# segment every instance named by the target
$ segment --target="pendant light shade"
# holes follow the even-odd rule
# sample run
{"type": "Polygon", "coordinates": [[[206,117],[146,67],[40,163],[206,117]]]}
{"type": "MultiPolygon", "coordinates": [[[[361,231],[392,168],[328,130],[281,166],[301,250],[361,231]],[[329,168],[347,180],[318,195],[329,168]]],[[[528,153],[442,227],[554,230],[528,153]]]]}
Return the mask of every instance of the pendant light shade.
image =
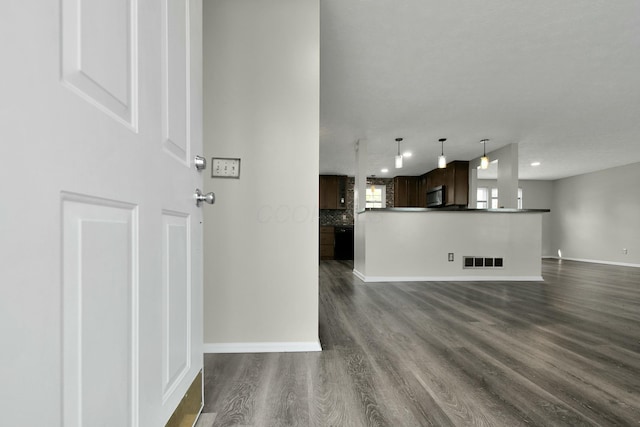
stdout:
{"type": "Polygon", "coordinates": [[[397,143],[397,154],[395,157],[395,167],[398,168],[402,168],[403,166],[403,157],[400,153],[399,143],[404,139],[402,138],[396,138],[395,140],[397,143]]]}
{"type": "Polygon", "coordinates": [[[489,164],[489,160],[488,157],[484,156],[481,158],[481,162],[480,165],[481,169],[487,169],[489,164]]]}
{"type": "Polygon", "coordinates": [[[402,155],[396,155],[395,158],[395,167],[398,168],[402,168],[403,166],[403,159],[402,155]]]}
{"type": "Polygon", "coordinates": [[[480,160],[480,168],[483,169],[487,169],[489,165],[489,159],[486,155],[486,143],[490,140],[486,139],[482,139],[484,140],[479,141],[483,143],[483,155],[480,160]]]}
{"type": "Polygon", "coordinates": [[[438,158],[438,168],[446,168],[447,161],[446,160],[446,156],[444,155],[443,148],[443,144],[446,140],[446,138],[442,138],[438,140],[441,142],[441,154],[438,158]]]}

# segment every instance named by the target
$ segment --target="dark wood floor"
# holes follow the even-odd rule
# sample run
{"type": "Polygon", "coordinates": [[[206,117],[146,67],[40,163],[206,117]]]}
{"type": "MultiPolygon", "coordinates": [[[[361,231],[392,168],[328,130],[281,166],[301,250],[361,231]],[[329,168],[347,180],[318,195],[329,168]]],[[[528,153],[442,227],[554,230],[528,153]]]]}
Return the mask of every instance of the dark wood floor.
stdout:
{"type": "Polygon", "coordinates": [[[320,337],[324,351],[320,353],[205,355],[205,411],[217,413],[214,426],[515,426],[640,425],[640,269],[562,261],[544,260],[543,269],[544,282],[426,282],[364,284],[352,275],[350,262],[328,261],[320,264],[320,337]]]}

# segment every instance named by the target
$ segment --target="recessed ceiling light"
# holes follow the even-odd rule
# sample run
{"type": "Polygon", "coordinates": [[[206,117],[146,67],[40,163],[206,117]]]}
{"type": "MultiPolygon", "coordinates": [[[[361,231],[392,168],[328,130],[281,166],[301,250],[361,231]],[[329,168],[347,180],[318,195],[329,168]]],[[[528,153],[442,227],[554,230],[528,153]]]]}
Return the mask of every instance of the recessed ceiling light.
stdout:
{"type": "Polygon", "coordinates": [[[380,172],[384,173],[388,173],[389,170],[386,168],[384,168],[380,170],[382,171],[380,172]]]}
{"type": "Polygon", "coordinates": [[[412,152],[409,152],[407,151],[402,154],[404,158],[405,157],[410,157],[412,156],[412,152]]]}
{"type": "Polygon", "coordinates": [[[541,162],[537,161],[536,162],[532,162],[531,165],[532,166],[537,167],[535,166],[540,166],[541,164],[541,162]]]}

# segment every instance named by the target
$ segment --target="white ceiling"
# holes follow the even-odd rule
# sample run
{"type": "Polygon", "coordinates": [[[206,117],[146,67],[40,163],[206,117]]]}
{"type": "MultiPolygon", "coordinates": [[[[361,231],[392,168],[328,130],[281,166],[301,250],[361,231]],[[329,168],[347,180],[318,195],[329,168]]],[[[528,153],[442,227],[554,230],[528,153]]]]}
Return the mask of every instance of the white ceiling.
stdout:
{"type": "Polygon", "coordinates": [[[367,139],[369,146],[369,176],[418,175],[435,168],[440,148],[439,138],[447,137],[444,149],[448,160],[469,160],[482,155],[481,139],[488,137],[487,152],[511,143],[519,143],[521,179],[555,179],[640,161],[640,0],[482,0],[321,0],[320,121],[320,173],[354,175],[355,165],[353,146],[358,139],[367,139]],[[404,137],[401,148],[415,153],[402,170],[394,169],[393,160],[396,150],[395,137],[404,137]],[[543,163],[537,168],[529,166],[534,160],[543,163]],[[387,175],[380,172],[382,167],[389,167],[387,175]]]}

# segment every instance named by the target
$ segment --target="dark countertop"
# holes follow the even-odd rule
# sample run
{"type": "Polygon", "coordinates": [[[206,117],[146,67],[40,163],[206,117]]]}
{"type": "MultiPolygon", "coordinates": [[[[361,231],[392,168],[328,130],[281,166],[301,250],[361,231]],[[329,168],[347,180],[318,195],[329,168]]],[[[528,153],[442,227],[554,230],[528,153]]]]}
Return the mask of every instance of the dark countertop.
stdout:
{"type": "Polygon", "coordinates": [[[358,212],[358,214],[370,211],[379,212],[453,212],[476,213],[514,213],[518,214],[533,213],[543,213],[550,212],[550,209],[519,209],[509,208],[487,209],[477,209],[462,207],[428,208],[407,207],[402,208],[369,208],[363,211],[358,212]]]}

